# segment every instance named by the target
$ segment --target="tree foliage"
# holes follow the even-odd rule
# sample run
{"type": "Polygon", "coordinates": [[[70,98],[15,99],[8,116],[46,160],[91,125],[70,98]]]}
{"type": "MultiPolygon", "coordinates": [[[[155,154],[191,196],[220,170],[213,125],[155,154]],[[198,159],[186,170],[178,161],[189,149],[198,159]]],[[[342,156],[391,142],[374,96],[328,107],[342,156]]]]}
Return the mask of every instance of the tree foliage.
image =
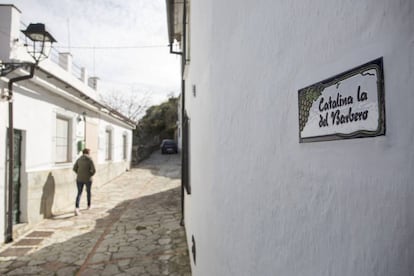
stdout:
{"type": "Polygon", "coordinates": [[[147,146],[158,145],[162,139],[174,139],[177,125],[178,116],[177,112],[178,104],[178,98],[171,96],[167,101],[159,105],[155,105],[150,107],[146,110],[146,114],[139,120],[138,125],[134,133],[134,144],[143,145],[147,146]]]}

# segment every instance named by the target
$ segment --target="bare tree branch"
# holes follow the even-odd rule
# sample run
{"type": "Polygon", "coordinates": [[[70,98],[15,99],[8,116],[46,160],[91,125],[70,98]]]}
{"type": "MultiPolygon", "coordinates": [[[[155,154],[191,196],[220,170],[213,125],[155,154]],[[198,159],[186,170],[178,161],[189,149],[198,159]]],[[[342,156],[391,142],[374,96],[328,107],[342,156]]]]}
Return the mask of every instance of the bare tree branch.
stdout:
{"type": "Polygon", "coordinates": [[[149,105],[150,97],[150,91],[147,91],[139,93],[138,91],[123,92],[114,90],[109,93],[105,94],[101,94],[101,100],[106,104],[112,108],[118,111],[130,119],[136,122],[145,114],[145,112],[149,105]]]}

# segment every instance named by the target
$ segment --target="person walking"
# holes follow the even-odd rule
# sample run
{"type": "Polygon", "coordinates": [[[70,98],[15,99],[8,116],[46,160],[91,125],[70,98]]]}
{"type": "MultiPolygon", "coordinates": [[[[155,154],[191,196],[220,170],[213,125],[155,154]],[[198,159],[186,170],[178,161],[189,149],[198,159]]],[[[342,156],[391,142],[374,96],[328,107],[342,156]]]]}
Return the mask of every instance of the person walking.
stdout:
{"type": "Polygon", "coordinates": [[[87,200],[87,205],[89,210],[91,207],[91,195],[92,177],[96,172],[93,160],[89,157],[90,150],[86,148],[82,151],[83,155],[77,159],[74,165],[73,170],[77,175],[76,181],[77,187],[77,195],[75,203],[75,215],[77,216],[81,214],[79,208],[79,204],[83,189],[86,184],[87,200]]]}

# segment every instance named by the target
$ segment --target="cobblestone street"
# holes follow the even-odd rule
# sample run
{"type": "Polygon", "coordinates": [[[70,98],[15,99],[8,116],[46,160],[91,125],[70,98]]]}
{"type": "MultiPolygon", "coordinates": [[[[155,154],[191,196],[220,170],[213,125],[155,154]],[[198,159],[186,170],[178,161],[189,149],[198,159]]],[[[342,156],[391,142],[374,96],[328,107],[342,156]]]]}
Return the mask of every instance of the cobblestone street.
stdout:
{"type": "Polygon", "coordinates": [[[191,275],[188,253],[184,230],[180,225],[181,214],[180,195],[180,155],[162,155],[157,152],[149,159],[105,185],[92,188],[92,209],[86,210],[86,194],[82,195],[80,216],[76,216],[72,213],[57,215],[36,225],[21,237],[1,248],[0,257],[0,275],[191,275]]]}

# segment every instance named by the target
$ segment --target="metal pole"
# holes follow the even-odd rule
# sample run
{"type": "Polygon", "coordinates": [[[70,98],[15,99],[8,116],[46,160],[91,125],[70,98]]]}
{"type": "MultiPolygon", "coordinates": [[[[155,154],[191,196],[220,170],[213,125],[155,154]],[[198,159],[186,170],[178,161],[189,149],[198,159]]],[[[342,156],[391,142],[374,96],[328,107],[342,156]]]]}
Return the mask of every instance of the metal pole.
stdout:
{"type": "Polygon", "coordinates": [[[8,184],[9,182],[8,189],[8,220],[6,234],[6,238],[5,242],[8,243],[13,241],[12,233],[13,231],[13,178],[14,156],[14,138],[13,113],[12,86],[11,82],[9,80],[9,98],[10,96],[8,107],[8,152],[9,156],[8,165],[8,184]]]}

